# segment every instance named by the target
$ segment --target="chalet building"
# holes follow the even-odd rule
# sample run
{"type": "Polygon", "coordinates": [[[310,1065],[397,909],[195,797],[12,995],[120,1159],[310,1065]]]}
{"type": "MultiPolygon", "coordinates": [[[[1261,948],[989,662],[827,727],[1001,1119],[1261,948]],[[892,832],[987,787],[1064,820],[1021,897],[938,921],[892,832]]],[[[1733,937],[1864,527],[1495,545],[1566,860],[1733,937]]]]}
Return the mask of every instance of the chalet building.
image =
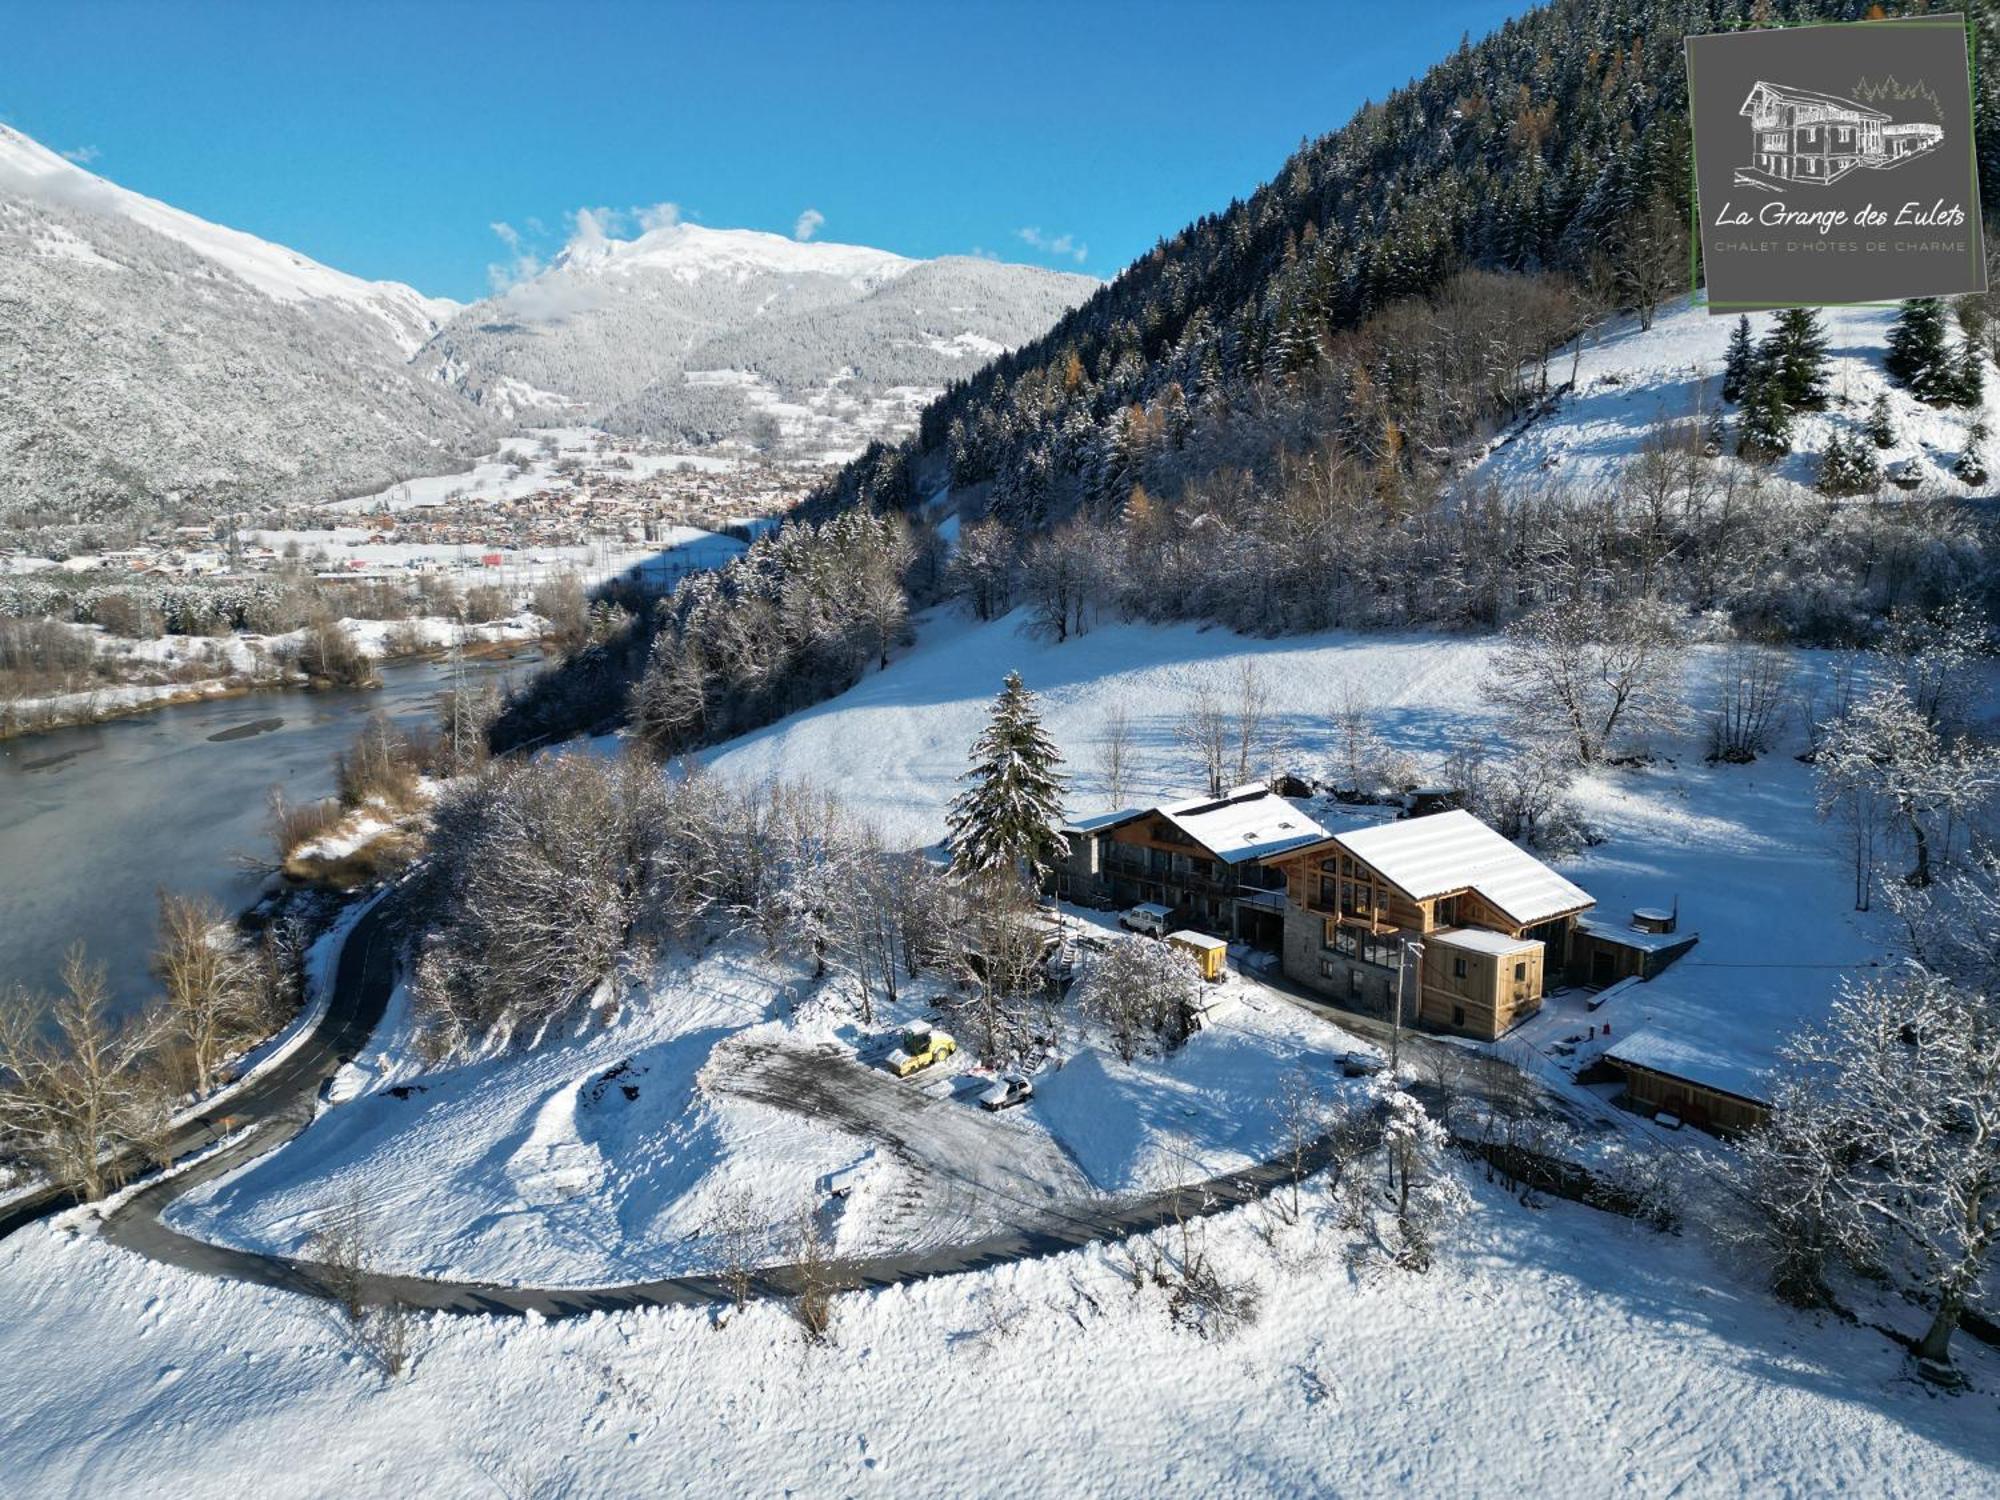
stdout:
{"type": "Polygon", "coordinates": [[[1937,147],[1944,137],[1941,125],[1922,122],[1893,123],[1890,115],[1847,98],[1762,82],[1755,83],[1739,113],[1750,117],[1755,150],[1749,169],[1777,181],[1821,184],[1836,181],[1858,167],[1885,168],[1937,147]]]}
{"type": "Polygon", "coordinates": [[[1444,1030],[1492,1040],[1541,1008],[1547,974],[1565,972],[1577,919],[1595,904],[1587,893],[1462,809],[1324,837],[1273,861],[1287,879],[1281,966],[1292,980],[1356,1009],[1389,1015],[1401,994],[1403,1018],[1444,1030]],[[1406,948],[1423,944],[1409,978],[1403,976],[1406,948]]]}
{"type": "Polygon", "coordinates": [[[1085,904],[1128,906],[1154,902],[1170,909],[1175,924],[1276,951],[1284,924],[1285,877],[1269,862],[1294,849],[1326,839],[1327,831],[1281,796],[1260,785],[1248,785],[1216,798],[1194,798],[1148,808],[1132,808],[1066,825],[1069,852],[1050,882],[1058,896],[1085,904]]]}
{"type": "Polygon", "coordinates": [[[1889,158],[1884,132],[1892,116],[1842,97],[1762,82],[1755,83],[1739,112],[1749,117],[1754,135],[1753,169],[1778,180],[1822,184],[1835,181],[1865,162],[1878,163],[1889,158]]]}

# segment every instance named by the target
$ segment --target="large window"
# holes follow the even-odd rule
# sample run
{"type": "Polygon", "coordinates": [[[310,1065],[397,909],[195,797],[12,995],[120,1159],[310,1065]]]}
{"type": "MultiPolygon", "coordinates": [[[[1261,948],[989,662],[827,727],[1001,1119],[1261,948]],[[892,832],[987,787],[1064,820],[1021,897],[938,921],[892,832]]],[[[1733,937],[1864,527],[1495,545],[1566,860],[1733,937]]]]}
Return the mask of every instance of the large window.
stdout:
{"type": "Polygon", "coordinates": [[[1399,959],[1399,944],[1391,938],[1354,927],[1327,922],[1324,926],[1323,946],[1353,960],[1382,968],[1396,969],[1399,959]]]}

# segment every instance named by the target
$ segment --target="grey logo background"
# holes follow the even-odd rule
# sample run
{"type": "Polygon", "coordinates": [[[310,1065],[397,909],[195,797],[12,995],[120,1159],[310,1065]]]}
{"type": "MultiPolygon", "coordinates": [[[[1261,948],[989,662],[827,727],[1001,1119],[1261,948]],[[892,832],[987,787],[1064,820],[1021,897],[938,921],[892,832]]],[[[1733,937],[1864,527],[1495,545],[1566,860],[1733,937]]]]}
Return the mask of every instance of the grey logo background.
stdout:
{"type": "Polygon", "coordinates": [[[1973,157],[1969,76],[1962,17],[1944,16],[1901,21],[1816,26],[1688,37],[1687,44],[1702,263],[1713,313],[1799,304],[1870,302],[1985,290],[1986,276],[1973,157]]]}

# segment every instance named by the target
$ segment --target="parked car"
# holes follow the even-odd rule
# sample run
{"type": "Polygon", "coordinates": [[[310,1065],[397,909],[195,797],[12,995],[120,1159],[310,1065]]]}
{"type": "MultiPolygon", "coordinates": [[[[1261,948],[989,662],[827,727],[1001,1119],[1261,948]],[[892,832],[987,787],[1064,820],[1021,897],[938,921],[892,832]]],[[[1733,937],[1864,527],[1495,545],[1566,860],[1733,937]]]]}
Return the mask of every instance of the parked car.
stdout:
{"type": "Polygon", "coordinates": [[[1027,1077],[1017,1074],[1006,1074],[980,1096],[979,1103],[984,1110],[995,1112],[1024,1103],[1033,1097],[1034,1091],[1032,1083],[1027,1077]]]}
{"type": "Polygon", "coordinates": [[[948,1033],[920,1023],[907,1029],[902,1034],[898,1048],[891,1052],[886,1060],[888,1068],[898,1077],[908,1077],[943,1060],[957,1050],[955,1039],[948,1033]]]}
{"type": "Polygon", "coordinates": [[[1385,1071],[1387,1061],[1378,1054],[1365,1052],[1347,1052],[1342,1059],[1342,1070],[1344,1075],[1350,1077],[1372,1076],[1385,1071]]]}
{"type": "Polygon", "coordinates": [[[1141,903],[1121,913],[1118,924],[1127,930],[1164,938],[1169,930],[1172,914],[1170,908],[1156,903],[1141,903]]]}

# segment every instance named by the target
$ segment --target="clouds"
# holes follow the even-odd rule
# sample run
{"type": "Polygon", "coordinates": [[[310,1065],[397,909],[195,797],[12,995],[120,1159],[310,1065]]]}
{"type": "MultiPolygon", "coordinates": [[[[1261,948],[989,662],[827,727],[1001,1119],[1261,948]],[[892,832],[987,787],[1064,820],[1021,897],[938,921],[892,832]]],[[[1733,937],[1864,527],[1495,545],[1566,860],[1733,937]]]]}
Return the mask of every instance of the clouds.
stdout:
{"type": "Polygon", "coordinates": [[[93,145],[84,145],[74,148],[61,151],[60,155],[73,163],[80,165],[88,165],[100,159],[102,152],[93,145]]]}
{"type": "Polygon", "coordinates": [[[1016,236],[1032,248],[1046,255],[1062,258],[1066,257],[1081,265],[1087,261],[1089,254],[1088,246],[1067,232],[1053,236],[1046,235],[1037,227],[1030,226],[1016,230],[1016,236]]]}
{"type": "Polygon", "coordinates": [[[801,242],[811,240],[825,223],[825,217],[817,208],[808,207],[798,216],[793,229],[793,238],[801,242]]]}
{"type": "Polygon", "coordinates": [[[681,212],[679,204],[672,202],[661,202],[637,211],[638,222],[642,232],[648,233],[675,226],[680,222],[681,212]]]}
{"type": "MultiPolygon", "coordinates": [[[[493,221],[488,227],[501,241],[508,253],[508,260],[502,264],[488,264],[487,275],[490,288],[495,294],[503,293],[517,284],[531,280],[542,272],[544,262],[528,244],[521,232],[505,221],[493,221]]],[[[540,229],[536,222],[530,219],[531,231],[540,229]]]]}

